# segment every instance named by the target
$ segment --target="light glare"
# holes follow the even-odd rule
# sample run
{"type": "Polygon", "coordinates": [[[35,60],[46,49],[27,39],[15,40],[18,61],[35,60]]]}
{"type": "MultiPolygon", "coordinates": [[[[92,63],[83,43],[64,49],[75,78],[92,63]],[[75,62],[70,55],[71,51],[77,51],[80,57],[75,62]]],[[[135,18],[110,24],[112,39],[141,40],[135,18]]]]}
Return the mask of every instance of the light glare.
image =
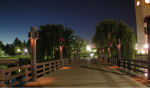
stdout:
{"type": "Polygon", "coordinates": [[[150,4],[150,0],[145,0],[146,5],[147,4],[150,4]]]}

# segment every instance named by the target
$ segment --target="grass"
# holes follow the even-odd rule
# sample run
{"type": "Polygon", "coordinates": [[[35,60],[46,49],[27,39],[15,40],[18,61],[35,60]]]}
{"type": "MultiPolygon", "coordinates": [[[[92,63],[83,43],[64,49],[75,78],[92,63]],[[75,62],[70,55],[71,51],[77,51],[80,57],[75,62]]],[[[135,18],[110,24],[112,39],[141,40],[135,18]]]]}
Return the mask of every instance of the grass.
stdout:
{"type": "Polygon", "coordinates": [[[24,55],[20,55],[18,56],[14,56],[4,57],[0,57],[0,60],[8,60],[21,58],[29,58],[29,56],[24,55]]]}

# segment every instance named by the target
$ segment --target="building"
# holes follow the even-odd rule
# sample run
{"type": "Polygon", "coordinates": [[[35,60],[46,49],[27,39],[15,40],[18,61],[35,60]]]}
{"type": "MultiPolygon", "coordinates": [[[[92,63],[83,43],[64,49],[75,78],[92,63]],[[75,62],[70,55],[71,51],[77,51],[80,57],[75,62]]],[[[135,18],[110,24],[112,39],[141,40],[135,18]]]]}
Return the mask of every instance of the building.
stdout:
{"type": "Polygon", "coordinates": [[[147,28],[145,23],[144,25],[144,17],[148,16],[149,14],[150,16],[150,0],[135,0],[135,4],[136,18],[137,32],[137,43],[136,48],[139,54],[147,54],[148,52],[148,43],[147,28]]]}

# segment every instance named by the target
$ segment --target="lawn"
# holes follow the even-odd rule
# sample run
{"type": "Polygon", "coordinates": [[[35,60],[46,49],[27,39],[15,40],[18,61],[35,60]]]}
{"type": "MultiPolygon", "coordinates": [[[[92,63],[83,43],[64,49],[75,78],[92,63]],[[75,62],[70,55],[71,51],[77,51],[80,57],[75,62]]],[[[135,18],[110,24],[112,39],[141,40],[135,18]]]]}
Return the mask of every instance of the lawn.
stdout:
{"type": "Polygon", "coordinates": [[[7,60],[12,59],[25,58],[29,58],[29,56],[23,55],[18,55],[20,56],[16,55],[18,56],[14,56],[4,57],[0,57],[0,60],[7,60]]]}

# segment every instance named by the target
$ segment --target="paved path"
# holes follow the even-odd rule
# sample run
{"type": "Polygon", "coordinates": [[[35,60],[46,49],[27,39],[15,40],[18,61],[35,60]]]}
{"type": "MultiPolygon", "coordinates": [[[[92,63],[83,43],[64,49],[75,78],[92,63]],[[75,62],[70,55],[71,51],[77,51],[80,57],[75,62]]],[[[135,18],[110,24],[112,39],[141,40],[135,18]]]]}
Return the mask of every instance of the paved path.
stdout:
{"type": "Polygon", "coordinates": [[[142,87],[142,88],[146,86],[144,85],[139,82],[135,81],[135,80],[124,73],[120,72],[121,71],[116,70],[116,68],[106,65],[108,64],[101,63],[97,64],[83,63],[79,62],[79,63],[69,65],[65,67],[60,69],[60,70],[53,72],[37,80],[39,81],[35,83],[30,83],[33,84],[35,85],[33,86],[48,87],[142,87]]]}

